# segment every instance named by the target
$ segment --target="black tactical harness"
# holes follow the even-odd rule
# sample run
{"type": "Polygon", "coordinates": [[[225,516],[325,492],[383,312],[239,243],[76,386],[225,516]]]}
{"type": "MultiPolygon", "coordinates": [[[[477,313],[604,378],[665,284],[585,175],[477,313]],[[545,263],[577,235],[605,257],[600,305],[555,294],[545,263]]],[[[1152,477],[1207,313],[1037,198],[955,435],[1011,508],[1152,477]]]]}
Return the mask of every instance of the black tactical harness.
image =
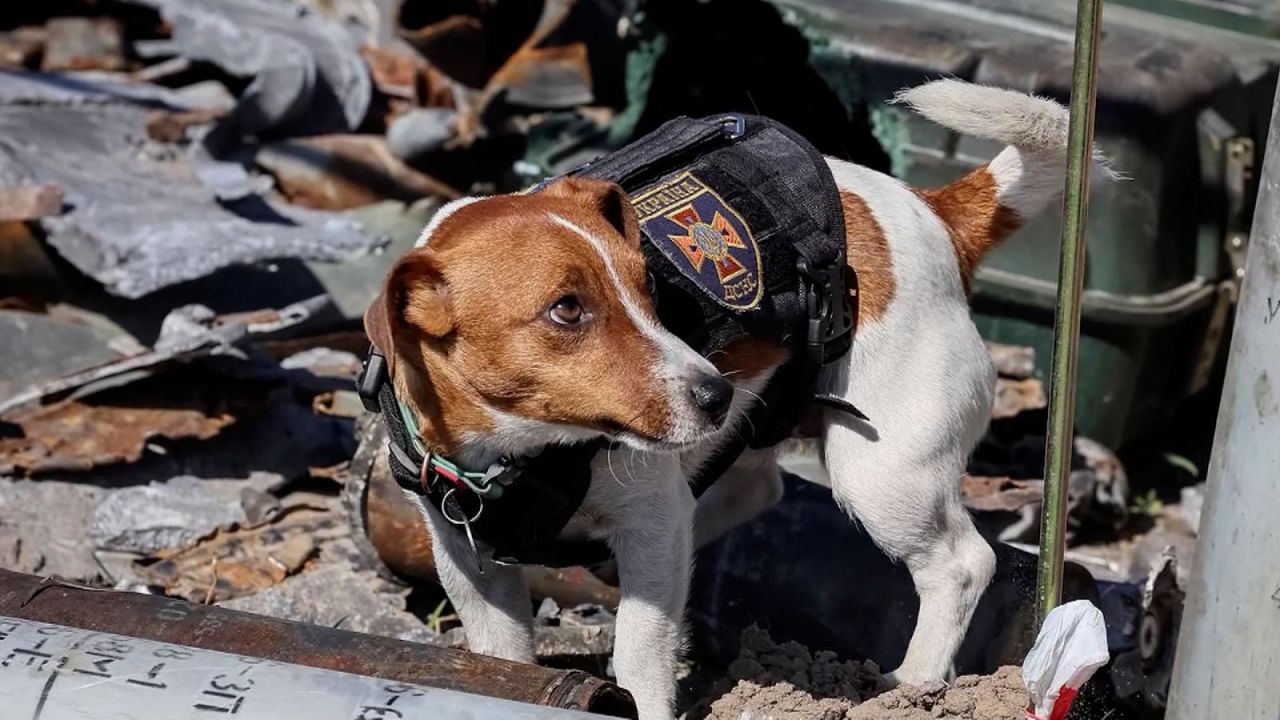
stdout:
{"type": "MultiPolygon", "coordinates": [[[[843,214],[837,189],[823,155],[790,129],[764,117],[737,114],[703,119],[677,118],[625,147],[568,173],[616,182],[627,192],[637,213],[658,316],[664,327],[707,358],[746,337],[772,341],[790,349],[790,359],[775,373],[734,440],[716,452],[691,479],[694,497],[702,495],[745,449],[773,446],[791,434],[805,405],[821,403],[866,419],[851,405],[839,397],[813,394],[820,368],[846,354],[851,346],[857,307],[856,276],[847,271],[843,214]]],[[[601,541],[560,539],[559,535],[584,498],[591,480],[590,462],[605,442],[548,447],[535,457],[504,461],[484,471],[466,471],[437,456],[423,455],[411,417],[395,397],[381,351],[372,347],[357,386],[368,410],[383,413],[391,441],[393,475],[402,487],[424,497],[471,540],[491,547],[496,562],[556,566],[588,564],[609,558],[609,550],[601,541]]],[[[535,193],[554,178],[529,190],[535,193]]]]}

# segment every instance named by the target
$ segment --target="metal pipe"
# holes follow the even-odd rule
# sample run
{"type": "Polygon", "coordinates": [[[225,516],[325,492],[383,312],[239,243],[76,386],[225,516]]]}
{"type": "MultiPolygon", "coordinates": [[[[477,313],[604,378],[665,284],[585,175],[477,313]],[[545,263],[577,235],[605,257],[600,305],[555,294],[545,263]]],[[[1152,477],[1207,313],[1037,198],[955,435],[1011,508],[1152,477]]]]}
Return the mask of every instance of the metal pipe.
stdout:
{"type": "Polygon", "coordinates": [[[1280,524],[1275,517],[1280,504],[1280,93],[1274,101],[1267,146],[1220,407],[1195,558],[1176,651],[1168,720],[1198,720],[1202,718],[1276,718],[1280,700],[1280,524]]]}
{"type": "Polygon", "coordinates": [[[134,593],[86,589],[0,569],[0,615],[25,620],[38,621],[257,658],[521,702],[635,718],[635,708],[628,693],[613,684],[580,671],[549,669],[460,651],[270,618],[171,598],[134,593]]]}
{"type": "Polygon", "coordinates": [[[226,716],[241,720],[279,720],[286,717],[310,720],[555,720],[588,720],[602,716],[369,677],[137,638],[0,616],[0,697],[5,698],[4,717],[19,720],[125,717],[135,720],[158,720],[226,716]]]}
{"type": "Polygon", "coordinates": [[[1090,170],[1093,162],[1093,132],[1096,98],[1096,70],[1101,21],[1101,0],[1078,0],[1069,124],[1067,177],[1065,189],[1051,375],[1050,399],[1046,437],[1045,484],[1037,581],[1037,624],[1060,602],[1064,553],[1068,479],[1071,467],[1078,342],[1085,262],[1085,228],[1090,170]]]}

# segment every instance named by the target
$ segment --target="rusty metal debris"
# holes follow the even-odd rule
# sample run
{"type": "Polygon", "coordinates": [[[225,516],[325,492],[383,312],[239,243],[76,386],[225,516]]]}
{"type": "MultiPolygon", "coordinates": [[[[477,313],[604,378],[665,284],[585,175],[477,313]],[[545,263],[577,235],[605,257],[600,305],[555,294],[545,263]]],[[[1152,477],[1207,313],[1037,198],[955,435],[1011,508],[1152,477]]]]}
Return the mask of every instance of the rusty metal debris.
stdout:
{"type": "Polygon", "coordinates": [[[385,139],[367,135],[328,135],[293,139],[265,146],[257,154],[255,161],[273,175],[281,192],[295,205],[323,210],[345,210],[369,205],[387,199],[411,202],[427,197],[457,198],[458,191],[406,165],[389,151],[385,139]]]}
{"type": "Polygon", "coordinates": [[[0,570],[0,614],[21,618],[143,638],[357,674],[551,706],[635,717],[629,696],[614,685],[579,671],[547,669],[431,646],[280,620],[144,594],[121,592],[94,592],[58,583],[43,583],[39,577],[0,570]]]}
{"type": "Polygon", "coordinates": [[[1029,410],[1043,409],[1047,403],[1045,390],[1042,382],[1036,378],[1016,379],[998,377],[995,390],[995,400],[992,417],[996,419],[1011,418],[1029,410]]]}
{"type": "Polygon", "coordinates": [[[160,552],[154,562],[144,561],[138,574],[151,583],[165,588],[167,593],[196,602],[218,602],[264,590],[276,585],[297,572],[316,552],[320,542],[340,535],[344,530],[339,519],[324,509],[307,506],[294,506],[282,510],[278,515],[262,524],[216,530],[210,535],[180,549],[160,552]]]}
{"type": "Polygon", "coordinates": [[[7,420],[21,429],[21,437],[0,437],[0,472],[32,473],[59,470],[86,470],[97,466],[138,460],[148,443],[156,437],[208,439],[234,420],[230,413],[194,406],[182,407],[177,398],[171,398],[165,406],[95,405],[69,399],[50,406],[9,414],[7,420]]]}

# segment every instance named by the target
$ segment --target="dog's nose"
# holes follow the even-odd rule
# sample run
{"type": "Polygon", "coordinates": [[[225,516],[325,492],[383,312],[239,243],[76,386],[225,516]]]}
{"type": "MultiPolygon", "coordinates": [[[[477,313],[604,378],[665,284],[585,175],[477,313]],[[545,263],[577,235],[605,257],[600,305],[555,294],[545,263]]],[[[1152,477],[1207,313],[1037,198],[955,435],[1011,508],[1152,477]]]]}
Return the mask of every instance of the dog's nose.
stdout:
{"type": "Polygon", "coordinates": [[[706,375],[693,384],[691,392],[695,405],[717,426],[723,423],[728,413],[733,396],[733,388],[732,384],[719,375],[706,375]]]}

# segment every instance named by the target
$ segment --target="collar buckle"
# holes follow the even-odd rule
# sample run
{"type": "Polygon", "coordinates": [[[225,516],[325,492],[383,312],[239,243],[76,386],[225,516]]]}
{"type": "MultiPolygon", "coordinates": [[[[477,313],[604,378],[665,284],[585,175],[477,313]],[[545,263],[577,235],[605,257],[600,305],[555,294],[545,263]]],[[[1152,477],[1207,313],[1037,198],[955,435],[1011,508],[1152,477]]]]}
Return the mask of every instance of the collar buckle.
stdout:
{"type": "Polygon", "coordinates": [[[387,366],[385,358],[376,346],[371,345],[368,353],[362,365],[361,371],[356,381],[357,392],[365,409],[370,412],[376,413],[380,412],[380,405],[378,397],[383,383],[387,380],[387,366]]]}

